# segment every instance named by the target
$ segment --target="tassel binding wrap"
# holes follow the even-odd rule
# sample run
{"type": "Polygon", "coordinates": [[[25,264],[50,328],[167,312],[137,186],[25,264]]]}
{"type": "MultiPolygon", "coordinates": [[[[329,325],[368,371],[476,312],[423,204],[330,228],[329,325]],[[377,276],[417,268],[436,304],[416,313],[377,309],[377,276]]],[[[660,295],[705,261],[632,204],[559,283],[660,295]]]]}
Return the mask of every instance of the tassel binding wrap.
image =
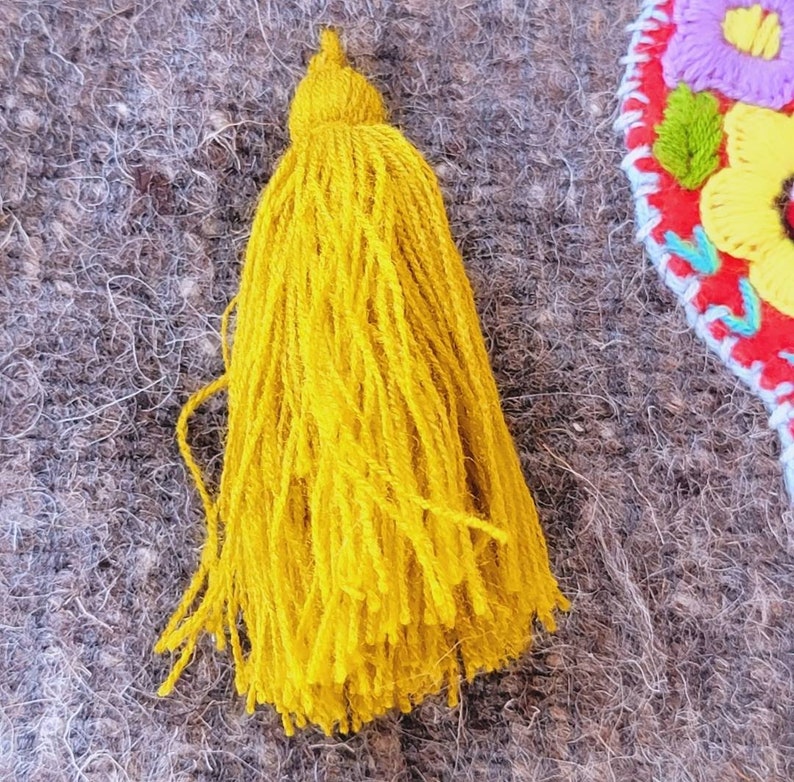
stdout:
{"type": "Polygon", "coordinates": [[[450,233],[436,177],[421,155],[387,120],[381,95],[346,62],[337,34],[327,31],[294,97],[289,121],[291,144],[260,199],[248,245],[239,292],[221,320],[226,373],[191,397],[178,420],[178,444],[203,501],[208,531],[197,572],[155,649],[180,653],[159,694],[170,693],[204,631],[214,635],[219,650],[231,646],[237,691],[246,696],[249,712],[258,703],[274,704],[288,734],[310,722],[325,731],[351,732],[394,707],[404,711],[446,686],[450,705],[457,702],[460,681],[501,666],[527,649],[534,617],[553,631],[555,610],[569,607],[550,572],[545,541],[501,410],[467,276],[450,233]],[[228,396],[228,426],[220,487],[210,491],[187,443],[189,417],[208,397],[222,391],[228,396]],[[228,347],[227,330],[234,314],[233,348],[228,347]]]}

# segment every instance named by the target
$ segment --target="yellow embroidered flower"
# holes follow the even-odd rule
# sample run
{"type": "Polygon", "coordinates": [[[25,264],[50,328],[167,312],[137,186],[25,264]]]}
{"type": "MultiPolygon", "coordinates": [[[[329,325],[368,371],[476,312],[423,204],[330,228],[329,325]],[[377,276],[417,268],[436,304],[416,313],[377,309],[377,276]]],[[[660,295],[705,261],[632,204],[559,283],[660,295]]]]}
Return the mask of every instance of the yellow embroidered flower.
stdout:
{"type": "Polygon", "coordinates": [[[790,224],[791,216],[792,186],[794,182],[794,117],[771,110],[737,102],[726,114],[724,124],[727,140],[728,166],[710,177],[703,190],[700,203],[701,219],[706,233],[719,250],[749,262],[749,280],[761,298],[785,314],[794,317],[794,227],[790,224]]]}

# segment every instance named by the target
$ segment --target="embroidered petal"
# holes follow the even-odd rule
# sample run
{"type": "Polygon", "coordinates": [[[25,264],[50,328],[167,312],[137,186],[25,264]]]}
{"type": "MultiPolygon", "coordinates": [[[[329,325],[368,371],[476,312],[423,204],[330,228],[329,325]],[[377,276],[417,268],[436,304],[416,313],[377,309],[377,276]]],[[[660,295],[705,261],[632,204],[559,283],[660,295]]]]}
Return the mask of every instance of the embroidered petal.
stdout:
{"type": "Polygon", "coordinates": [[[722,138],[722,120],[717,99],[708,92],[693,94],[687,85],[682,83],[669,95],[665,109],[663,122],[656,128],[657,139],[652,150],[659,162],[685,189],[696,190],[719,166],[718,152],[722,138]]]}
{"type": "Polygon", "coordinates": [[[794,170],[794,116],[790,116],[771,110],[757,107],[737,102],[725,116],[724,125],[728,138],[727,149],[730,165],[734,167],[744,167],[765,175],[773,179],[785,177],[785,172],[794,170]],[[793,140],[786,144],[786,138],[793,140]]]}
{"type": "Polygon", "coordinates": [[[705,186],[701,198],[701,218],[707,234],[719,249],[737,258],[745,258],[750,261],[757,261],[769,251],[771,243],[775,243],[781,231],[780,220],[775,209],[770,207],[778,193],[780,183],[751,171],[738,168],[726,168],[713,176],[705,186]]]}
{"type": "Polygon", "coordinates": [[[794,315],[794,243],[786,237],[778,240],[761,261],[750,265],[749,280],[762,298],[770,303],[780,311],[788,315],[794,315]]]}
{"type": "Polygon", "coordinates": [[[695,91],[713,89],[732,99],[780,110],[794,99],[794,0],[764,0],[760,3],[749,0],[679,0],[672,12],[676,30],[662,59],[665,80],[671,89],[683,80],[695,91]],[[753,9],[760,7],[762,14],[758,12],[728,16],[738,9],[753,9]],[[741,25],[750,25],[752,29],[741,30],[741,25]],[[769,23],[766,19],[774,14],[775,18],[769,23]]]}
{"type": "Polygon", "coordinates": [[[712,176],[703,188],[700,205],[702,223],[709,238],[721,251],[749,262],[749,280],[762,298],[787,315],[794,316],[794,243],[788,235],[780,203],[784,187],[794,174],[794,117],[739,103],[726,114],[724,125],[728,138],[727,146],[729,165],[712,176]]]}

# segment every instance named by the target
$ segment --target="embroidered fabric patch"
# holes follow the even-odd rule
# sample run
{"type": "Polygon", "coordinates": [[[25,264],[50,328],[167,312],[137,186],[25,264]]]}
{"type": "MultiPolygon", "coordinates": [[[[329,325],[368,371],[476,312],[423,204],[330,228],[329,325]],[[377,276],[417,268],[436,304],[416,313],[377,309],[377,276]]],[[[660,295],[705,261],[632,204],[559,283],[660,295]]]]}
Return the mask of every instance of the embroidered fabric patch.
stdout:
{"type": "Polygon", "coordinates": [[[690,324],[724,362],[762,398],[770,413],[770,425],[778,431],[782,445],[781,460],[789,493],[794,501],[794,0],[645,0],[640,18],[630,28],[633,34],[620,91],[621,112],[615,128],[624,135],[628,152],[623,162],[635,199],[638,234],[663,279],[684,305],[690,324]]]}

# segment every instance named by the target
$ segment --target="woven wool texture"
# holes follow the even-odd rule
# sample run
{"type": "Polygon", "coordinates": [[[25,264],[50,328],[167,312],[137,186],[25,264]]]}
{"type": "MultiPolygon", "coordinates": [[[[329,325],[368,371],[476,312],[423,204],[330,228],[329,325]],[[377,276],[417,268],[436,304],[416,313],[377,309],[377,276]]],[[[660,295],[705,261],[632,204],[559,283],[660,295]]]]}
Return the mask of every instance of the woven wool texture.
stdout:
{"type": "MultiPolygon", "coordinates": [[[[791,673],[792,522],[777,462],[778,447],[762,407],[688,330],[683,316],[634,241],[631,193],[619,166],[621,141],[612,130],[628,24],[639,12],[634,1],[283,3],[50,3],[30,1],[0,4],[0,558],[0,778],[25,780],[623,780],[784,780],[794,777],[791,725],[794,691],[791,673]],[[169,664],[150,650],[197,562],[203,514],[176,449],[173,426],[186,396],[222,370],[219,315],[234,294],[257,196],[287,144],[287,105],[323,24],[339,25],[352,61],[382,90],[392,118],[434,166],[443,188],[454,236],[464,256],[506,413],[553,555],[552,568],[574,606],[559,628],[508,670],[465,686],[459,709],[431,697],[409,716],[389,715],[346,741],[309,732],[286,740],[277,714],[264,707],[247,717],[228,660],[205,639],[174,694],[164,701],[153,695],[169,664]]],[[[196,454],[217,475],[224,418],[220,401],[201,412],[196,454]]]]}

